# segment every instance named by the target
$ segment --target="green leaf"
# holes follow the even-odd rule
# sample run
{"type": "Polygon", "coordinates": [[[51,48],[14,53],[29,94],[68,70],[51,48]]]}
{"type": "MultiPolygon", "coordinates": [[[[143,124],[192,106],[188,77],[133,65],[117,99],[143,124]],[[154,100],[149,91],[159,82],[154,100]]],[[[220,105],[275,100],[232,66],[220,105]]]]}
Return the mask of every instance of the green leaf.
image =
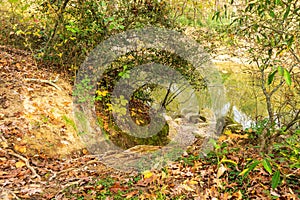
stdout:
{"type": "Polygon", "coordinates": [[[279,185],[280,181],[280,171],[279,170],[277,171],[273,174],[272,179],[271,185],[273,189],[277,187],[279,185]]]}
{"type": "Polygon", "coordinates": [[[117,26],[120,28],[118,29],[124,30],[125,28],[125,26],[121,25],[117,26]]]}
{"type": "Polygon", "coordinates": [[[273,18],[275,18],[275,14],[273,10],[270,10],[269,15],[273,18]]]}
{"type": "Polygon", "coordinates": [[[8,0],[9,3],[17,3],[19,1],[17,0],[8,0]]]}
{"type": "Polygon", "coordinates": [[[284,77],[286,82],[290,87],[292,82],[291,77],[289,71],[286,70],[288,69],[284,69],[284,77]]]}
{"type": "Polygon", "coordinates": [[[300,169],[300,162],[296,163],[295,163],[290,166],[290,168],[295,168],[300,169]]]}
{"type": "Polygon", "coordinates": [[[277,72],[277,70],[273,71],[273,72],[269,74],[268,79],[268,85],[270,85],[273,81],[274,77],[277,72]]]}
{"type": "Polygon", "coordinates": [[[257,42],[260,43],[261,41],[258,35],[256,35],[257,42]]]}
{"type": "Polygon", "coordinates": [[[264,159],[262,163],[266,171],[271,175],[273,172],[272,173],[272,168],[268,160],[266,159],[264,159]]]}
{"type": "Polygon", "coordinates": [[[115,18],[113,17],[109,17],[105,20],[110,21],[114,21],[115,18]]]}
{"type": "Polygon", "coordinates": [[[284,13],[283,20],[286,20],[287,16],[288,17],[290,10],[290,4],[287,8],[286,12],[284,13]]]}
{"type": "Polygon", "coordinates": [[[218,150],[220,147],[221,146],[217,144],[216,140],[215,140],[211,138],[209,139],[209,143],[211,143],[213,145],[216,150],[218,150]]]}
{"type": "Polygon", "coordinates": [[[291,47],[294,42],[294,35],[293,35],[287,40],[287,44],[288,48],[292,48],[291,47]]]}
{"type": "Polygon", "coordinates": [[[220,17],[220,11],[216,11],[218,12],[215,12],[212,18],[212,20],[218,20],[220,17]]]}
{"type": "Polygon", "coordinates": [[[281,76],[285,75],[284,74],[284,68],[282,66],[278,66],[278,71],[281,76]]]}
{"type": "Polygon", "coordinates": [[[256,161],[254,162],[247,168],[242,171],[239,175],[245,177],[260,163],[260,161],[256,161]]]}

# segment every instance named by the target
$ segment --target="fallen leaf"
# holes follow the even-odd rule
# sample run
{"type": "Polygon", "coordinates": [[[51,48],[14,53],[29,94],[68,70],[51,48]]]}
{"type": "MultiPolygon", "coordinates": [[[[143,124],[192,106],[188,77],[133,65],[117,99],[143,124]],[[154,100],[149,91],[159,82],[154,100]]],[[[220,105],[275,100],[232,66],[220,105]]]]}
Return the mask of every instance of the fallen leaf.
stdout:
{"type": "Polygon", "coordinates": [[[26,165],[25,164],[25,163],[21,161],[17,161],[19,162],[16,162],[15,166],[17,167],[15,168],[20,168],[26,165]]]}
{"type": "Polygon", "coordinates": [[[124,191],[128,189],[128,187],[121,186],[120,183],[121,182],[116,182],[109,190],[114,193],[118,193],[120,191],[124,191]]]}
{"type": "Polygon", "coordinates": [[[220,178],[224,173],[227,169],[226,170],[226,166],[225,168],[223,164],[221,164],[217,172],[217,178],[220,178]]]}
{"type": "Polygon", "coordinates": [[[83,149],[82,152],[85,156],[86,155],[89,153],[87,149],[83,149]]]}
{"type": "Polygon", "coordinates": [[[2,147],[2,148],[6,148],[9,147],[7,143],[6,142],[2,142],[0,143],[2,147]]]}
{"type": "Polygon", "coordinates": [[[192,180],[188,182],[190,183],[189,184],[193,185],[197,185],[198,183],[198,181],[192,180]]]}
{"type": "Polygon", "coordinates": [[[25,153],[26,151],[26,146],[15,145],[14,148],[15,150],[21,153],[25,153]]]}
{"type": "Polygon", "coordinates": [[[153,173],[151,171],[147,170],[148,171],[144,171],[143,174],[143,175],[145,179],[149,178],[153,176],[153,173]]]}
{"type": "Polygon", "coordinates": [[[239,191],[232,194],[233,197],[237,197],[234,199],[241,200],[242,200],[243,196],[240,190],[239,191]]]}
{"type": "Polygon", "coordinates": [[[149,178],[145,178],[138,181],[137,184],[139,186],[145,187],[154,181],[154,176],[153,176],[149,178]]]}
{"type": "Polygon", "coordinates": [[[185,190],[188,191],[192,192],[195,190],[189,186],[185,184],[181,184],[180,186],[185,190]]]}
{"type": "Polygon", "coordinates": [[[126,197],[124,198],[129,199],[138,194],[139,194],[139,191],[137,190],[133,190],[135,191],[132,191],[128,193],[123,195],[123,197],[126,197]]]}
{"type": "Polygon", "coordinates": [[[218,140],[219,142],[223,142],[227,140],[227,136],[225,135],[221,135],[218,140]]]}

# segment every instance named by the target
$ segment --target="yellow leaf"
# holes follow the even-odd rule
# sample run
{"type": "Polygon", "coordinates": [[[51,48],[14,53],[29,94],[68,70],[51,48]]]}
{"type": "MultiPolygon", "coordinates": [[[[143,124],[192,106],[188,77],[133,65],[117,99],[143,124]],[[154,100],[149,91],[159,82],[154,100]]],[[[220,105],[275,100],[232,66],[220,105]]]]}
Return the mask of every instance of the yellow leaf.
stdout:
{"type": "Polygon", "coordinates": [[[9,147],[7,143],[6,142],[2,142],[0,143],[3,148],[5,148],[9,147]]]}
{"type": "Polygon", "coordinates": [[[153,173],[149,170],[147,170],[143,172],[143,175],[145,179],[149,178],[153,176],[153,173]]]}
{"type": "Polygon", "coordinates": [[[131,116],[136,116],[136,114],[133,110],[131,113],[131,116]]]}
{"type": "Polygon", "coordinates": [[[167,178],[167,174],[163,171],[161,173],[161,179],[163,179],[167,178]]]}
{"type": "Polygon", "coordinates": [[[26,151],[26,146],[22,146],[16,145],[14,147],[15,150],[21,153],[25,153],[26,151]]]}
{"type": "Polygon", "coordinates": [[[63,54],[64,53],[57,53],[57,55],[61,58],[63,54]]]}
{"type": "Polygon", "coordinates": [[[233,133],[229,135],[229,138],[234,139],[232,140],[239,139],[247,139],[248,138],[248,134],[243,135],[237,134],[233,134],[233,133]]]}
{"type": "Polygon", "coordinates": [[[107,95],[108,93],[108,91],[104,90],[106,91],[102,91],[98,90],[96,91],[97,95],[98,95],[103,97],[107,95]]]}
{"type": "Polygon", "coordinates": [[[16,168],[20,168],[26,165],[25,164],[25,163],[21,161],[20,161],[15,164],[16,168]]]}
{"type": "Polygon", "coordinates": [[[41,37],[40,33],[38,32],[40,31],[37,31],[32,34],[38,37],[41,37]]]}
{"type": "Polygon", "coordinates": [[[247,168],[243,170],[239,175],[239,176],[243,176],[248,170],[249,172],[249,168],[247,168]]]}
{"type": "Polygon", "coordinates": [[[228,159],[227,160],[225,156],[223,156],[222,161],[221,159],[220,163],[226,163],[224,162],[230,163],[236,166],[237,164],[235,161],[228,159]]]}
{"type": "Polygon", "coordinates": [[[198,181],[192,180],[188,183],[192,185],[197,185],[198,183],[198,181]]]}
{"type": "Polygon", "coordinates": [[[129,54],[128,59],[134,59],[134,58],[131,54],[130,56],[129,54]]]}
{"type": "Polygon", "coordinates": [[[227,135],[231,135],[232,133],[230,129],[225,129],[224,134],[227,135]]]}

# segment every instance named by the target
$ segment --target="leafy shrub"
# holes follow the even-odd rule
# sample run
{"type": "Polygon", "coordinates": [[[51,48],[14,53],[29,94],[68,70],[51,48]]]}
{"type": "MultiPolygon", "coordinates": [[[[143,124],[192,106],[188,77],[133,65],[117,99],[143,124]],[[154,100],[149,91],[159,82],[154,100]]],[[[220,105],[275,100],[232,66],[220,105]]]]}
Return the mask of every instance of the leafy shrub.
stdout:
{"type": "Polygon", "coordinates": [[[58,63],[63,65],[67,64],[76,69],[80,64],[88,53],[98,44],[112,34],[125,30],[151,25],[166,27],[170,28],[172,24],[170,20],[168,6],[166,2],[157,0],[130,1],[118,0],[112,1],[106,0],[96,1],[56,0],[52,1],[48,0],[42,0],[27,2],[23,2],[16,0],[12,0],[7,3],[2,3],[0,7],[8,7],[6,15],[1,17],[4,24],[5,28],[0,30],[2,37],[6,38],[6,44],[10,44],[28,49],[38,57],[58,63]]]}

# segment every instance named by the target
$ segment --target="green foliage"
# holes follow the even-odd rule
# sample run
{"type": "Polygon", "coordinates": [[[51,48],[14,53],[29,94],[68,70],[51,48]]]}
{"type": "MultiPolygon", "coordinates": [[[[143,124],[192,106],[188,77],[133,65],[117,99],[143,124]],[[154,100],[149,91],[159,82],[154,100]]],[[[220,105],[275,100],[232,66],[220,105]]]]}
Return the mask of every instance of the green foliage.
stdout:
{"type": "Polygon", "coordinates": [[[283,157],[286,162],[289,163],[291,168],[297,167],[295,168],[300,168],[300,130],[296,130],[294,134],[290,135],[286,134],[283,134],[284,137],[287,137],[282,141],[281,141],[274,143],[274,149],[279,155],[283,157]]]}
{"type": "Polygon", "coordinates": [[[273,173],[272,167],[268,159],[265,159],[261,161],[255,160],[254,160],[248,164],[246,168],[241,172],[238,174],[244,178],[248,176],[250,172],[254,171],[261,163],[263,167],[270,175],[272,175],[271,185],[273,189],[277,187],[279,184],[281,179],[280,178],[280,172],[281,171],[277,170],[273,173]]]}
{"type": "Polygon", "coordinates": [[[154,25],[166,27],[171,27],[168,5],[165,1],[154,0],[150,1],[125,1],[121,0],[111,1],[107,0],[95,1],[73,1],[67,0],[57,1],[40,0],[31,2],[15,1],[10,1],[9,4],[5,3],[0,3],[1,7],[8,7],[6,16],[1,16],[6,25],[6,29],[0,29],[0,33],[4,38],[8,38],[7,43],[20,46],[29,50],[38,57],[64,65],[65,64],[76,70],[87,54],[101,42],[109,36],[124,30],[141,27],[148,25],[154,25]]]}
{"type": "MultiPolygon", "coordinates": [[[[76,119],[80,122],[80,126],[82,126],[81,132],[78,132],[78,136],[79,135],[85,134],[89,132],[88,129],[89,131],[89,125],[88,120],[86,115],[85,117],[85,114],[81,112],[75,112],[76,119]]],[[[79,124],[78,122],[77,125],[79,124]]]]}
{"type": "Polygon", "coordinates": [[[272,168],[270,162],[269,163],[268,159],[264,159],[262,162],[263,166],[268,173],[270,174],[274,173],[272,171],[272,168]]]}
{"type": "Polygon", "coordinates": [[[194,165],[194,161],[201,159],[200,158],[200,156],[198,155],[194,156],[196,155],[189,155],[189,156],[181,158],[179,159],[183,160],[184,163],[189,166],[193,166],[194,165]]]}
{"type": "Polygon", "coordinates": [[[73,92],[73,96],[76,97],[76,101],[79,103],[90,102],[94,102],[94,96],[93,96],[86,92],[89,92],[92,88],[93,90],[93,86],[90,79],[86,77],[83,79],[82,79],[80,83],[76,83],[75,88],[73,92]]]}
{"type": "Polygon", "coordinates": [[[271,185],[274,190],[279,184],[280,182],[280,171],[278,170],[273,174],[272,179],[271,185]]]}
{"type": "Polygon", "coordinates": [[[106,179],[102,179],[98,180],[96,184],[99,185],[101,185],[105,187],[111,187],[115,182],[115,180],[111,178],[104,178],[106,179]]]}
{"type": "MultiPolygon", "coordinates": [[[[295,125],[299,118],[299,100],[299,96],[292,98],[288,98],[299,91],[299,80],[294,75],[296,66],[300,64],[299,52],[297,48],[300,43],[300,30],[299,26],[300,16],[299,2],[296,0],[280,0],[272,1],[258,0],[256,1],[244,1],[236,11],[232,19],[232,23],[227,28],[228,32],[244,40],[238,42],[237,45],[241,45],[248,50],[249,60],[250,64],[255,64],[259,73],[260,85],[266,101],[268,115],[268,119],[258,123],[255,131],[259,142],[263,151],[270,151],[273,146],[269,144],[275,138],[279,136],[281,132],[285,132],[291,128],[291,135],[295,129],[295,125]],[[277,100],[279,95],[282,99],[279,101],[277,100]]],[[[219,10],[215,13],[215,19],[218,19],[231,9],[219,10]]],[[[235,4],[235,1],[230,2],[235,4]]]]}
{"type": "Polygon", "coordinates": [[[128,70],[128,66],[126,65],[123,66],[123,71],[119,72],[118,75],[119,76],[124,79],[126,79],[130,78],[130,71],[128,70]]]}
{"type": "Polygon", "coordinates": [[[64,121],[65,121],[67,125],[70,125],[76,132],[77,130],[77,128],[75,122],[71,119],[65,115],[62,116],[62,117],[64,121]]]}
{"type": "Polygon", "coordinates": [[[126,107],[127,108],[128,106],[127,105],[129,102],[124,98],[125,97],[121,95],[120,98],[118,98],[114,99],[114,103],[112,104],[112,108],[111,108],[113,112],[115,112],[121,115],[125,115],[127,111],[126,107]]]}

